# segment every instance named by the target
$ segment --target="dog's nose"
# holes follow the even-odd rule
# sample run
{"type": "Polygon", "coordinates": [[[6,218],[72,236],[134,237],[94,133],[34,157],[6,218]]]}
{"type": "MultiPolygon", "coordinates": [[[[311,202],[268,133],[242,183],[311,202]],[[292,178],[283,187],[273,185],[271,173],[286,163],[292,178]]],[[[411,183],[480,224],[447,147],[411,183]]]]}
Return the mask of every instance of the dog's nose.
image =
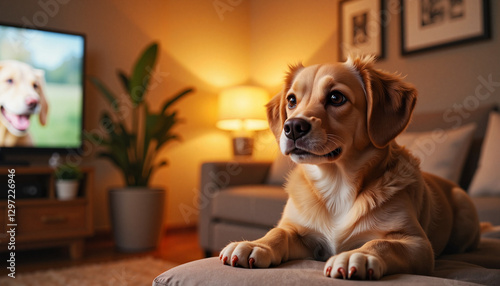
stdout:
{"type": "Polygon", "coordinates": [[[39,102],[37,99],[30,97],[26,98],[26,102],[25,100],[27,106],[31,109],[35,109],[37,106],[39,102]]]}
{"type": "Polygon", "coordinates": [[[294,118],[287,120],[284,125],[284,128],[285,136],[290,139],[296,140],[302,137],[307,134],[310,130],[311,128],[311,124],[305,120],[300,118],[294,118]]]}

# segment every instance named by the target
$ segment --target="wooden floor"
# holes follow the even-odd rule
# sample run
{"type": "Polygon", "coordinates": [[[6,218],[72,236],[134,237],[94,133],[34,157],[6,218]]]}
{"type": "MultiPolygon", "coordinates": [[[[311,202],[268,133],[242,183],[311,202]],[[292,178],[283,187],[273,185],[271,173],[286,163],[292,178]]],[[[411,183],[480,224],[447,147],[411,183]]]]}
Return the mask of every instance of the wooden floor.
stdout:
{"type": "MultiPolygon", "coordinates": [[[[203,258],[204,254],[198,243],[198,236],[195,228],[167,231],[160,241],[159,247],[156,251],[137,253],[124,253],[117,250],[114,245],[112,237],[109,233],[100,234],[88,239],[85,245],[84,258],[77,260],[71,260],[67,248],[56,248],[32,250],[16,251],[16,272],[17,274],[50,269],[81,265],[114,261],[129,258],[147,256],[151,256],[180,264],[203,258]]],[[[2,252],[0,256],[3,262],[7,260],[7,252],[2,252]]],[[[6,275],[9,271],[3,267],[0,270],[0,276],[6,275]]],[[[5,263],[0,263],[0,265],[4,265],[5,263]]]]}

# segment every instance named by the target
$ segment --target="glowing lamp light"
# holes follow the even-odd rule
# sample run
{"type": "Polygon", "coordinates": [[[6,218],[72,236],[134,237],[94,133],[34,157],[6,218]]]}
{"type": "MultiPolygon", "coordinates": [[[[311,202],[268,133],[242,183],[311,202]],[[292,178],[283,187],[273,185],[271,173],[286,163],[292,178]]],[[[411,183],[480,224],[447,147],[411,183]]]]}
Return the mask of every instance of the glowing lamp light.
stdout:
{"type": "Polygon", "coordinates": [[[251,86],[238,86],[223,90],[219,95],[219,120],[217,123],[217,127],[224,130],[236,131],[241,130],[253,131],[260,130],[264,130],[268,128],[265,106],[268,101],[268,93],[262,88],[251,86]]]}
{"type": "Polygon", "coordinates": [[[216,126],[220,129],[234,132],[233,145],[233,151],[235,156],[251,156],[253,149],[253,131],[264,130],[268,128],[265,105],[268,103],[268,94],[264,89],[253,86],[236,86],[222,91],[219,95],[218,101],[219,105],[219,119],[216,126]]]}

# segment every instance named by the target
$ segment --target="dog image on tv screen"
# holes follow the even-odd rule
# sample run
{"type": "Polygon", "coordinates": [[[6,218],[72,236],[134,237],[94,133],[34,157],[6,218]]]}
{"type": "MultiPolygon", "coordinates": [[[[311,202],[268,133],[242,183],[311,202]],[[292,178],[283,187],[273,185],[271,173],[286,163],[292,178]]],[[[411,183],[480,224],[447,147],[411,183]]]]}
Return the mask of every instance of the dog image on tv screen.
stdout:
{"type": "Polygon", "coordinates": [[[83,113],[84,37],[80,35],[60,32],[32,29],[8,25],[0,23],[0,148],[20,147],[35,148],[77,148],[81,146],[83,113]]]}
{"type": "Polygon", "coordinates": [[[43,70],[35,69],[29,65],[19,61],[10,60],[0,61],[0,145],[9,147],[12,146],[32,146],[33,143],[29,134],[30,117],[38,113],[40,125],[45,125],[48,111],[48,104],[44,94],[45,79],[43,70]]]}

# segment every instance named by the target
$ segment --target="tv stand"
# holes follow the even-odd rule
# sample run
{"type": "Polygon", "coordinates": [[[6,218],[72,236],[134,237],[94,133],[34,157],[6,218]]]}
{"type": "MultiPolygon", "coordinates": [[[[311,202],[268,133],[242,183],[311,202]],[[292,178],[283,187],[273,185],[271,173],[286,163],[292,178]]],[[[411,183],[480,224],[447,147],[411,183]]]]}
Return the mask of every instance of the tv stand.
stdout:
{"type": "Polygon", "coordinates": [[[29,166],[30,164],[30,162],[26,160],[10,160],[6,159],[5,155],[1,152],[0,153],[0,167],[6,167],[25,166],[29,166]]]}
{"type": "Polygon", "coordinates": [[[11,167],[24,166],[29,166],[30,164],[30,162],[28,161],[6,161],[1,158],[0,159],[0,167],[11,167]]]}
{"type": "Polygon", "coordinates": [[[56,195],[54,170],[50,167],[16,167],[0,167],[0,185],[2,193],[13,194],[7,191],[13,186],[8,186],[8,179],[13,178],[16,191],[16,198],[3,195],[0,199],[0,252],[9,252],[24,249],[61,246],[69,246],[69,253],[72,259],[82,258],[84,246],[84,239],[93,234],[92,207],[92,193],[94,172],[92,168],[81,168],[85,176],[81,181],[77,198],[70,200],[59,200],[56,195]],[[15,231],[15,250],[10,249],[12,239],[7,231],[12,229],[15,231]],[[26,186],[39,191],[32,193],[23,191],[26,186]],[[9,177],[10,171],[15,170],[15,176],[9,177]],[[9,211],[13,209],[15,212],[9,211]]]}

